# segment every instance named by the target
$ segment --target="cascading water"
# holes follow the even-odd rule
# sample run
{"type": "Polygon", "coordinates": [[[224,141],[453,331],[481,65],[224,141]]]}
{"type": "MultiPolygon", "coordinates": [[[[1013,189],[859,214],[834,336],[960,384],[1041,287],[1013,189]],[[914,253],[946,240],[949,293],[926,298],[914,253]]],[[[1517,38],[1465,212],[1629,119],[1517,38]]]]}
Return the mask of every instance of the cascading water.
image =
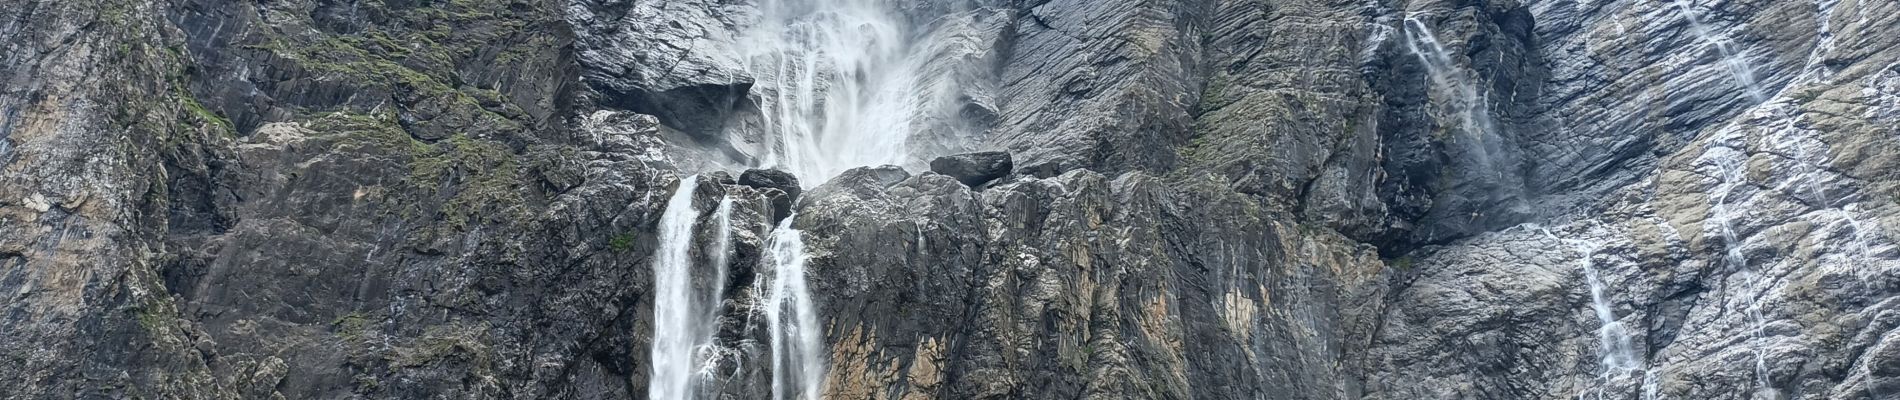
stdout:
{"type": "MultiPolygon", "coordinates": [[[[762,164],[787,170],[812,185],[857,166],[910,163],[909,139],[920,112],[941,99],[945,79],[925,79],[927,52],[915,44],[908,23],[884,0],[762,0],[759,4],[761,19],[738,44],[749,73],[757,79],[755,98],[761,111],[761,130],[770,142],[762,164]]],[[[822,334],[806,278],[806,258],[802,233],[791,226],[795,218],[786,218],[772,233],[768,273],[759,275],[760,304],[769,326],[773,399],[816,399],[821,395],[825,367],[822,334]]]]}
{"type": "Polygon", "coordinates": [[[660,221],[658,242],[659,246],[653,265],[654,273],[654,329],[651,349],[652,377],[648,387],[648,397],[655,399],[690,399],[693,395],[693,375],[697,368],[694,354],[701,336],[700,299],[694,299],[691,278],[691,246],[698,213],[692,206],[694,193],[697,186],[697,177],[684,178],[669,200],[660,221]]]}
{"type": "Polygon", "coordinates": [[[805,250],[801,232],[791,226],[795,216],[786,219],[776,228],[772,238],[769,261],[774,265],[769,276],[762,274],[759,279],[770,279],[760,285],[765,288],[764,311],[770,330],[773,399],[815,400],[820,398],[824,374],[825,362],[822,353],[822,336],[813,302],[805,278],[808,256],[805,250]]]}
{"type": "Polygon", "coordinates": [[[908,161],[907,143],[918,105],[918,58],[911,53],[908,29],[883,0],[763,0],[759,5],[764,19],[743,38],[739,46],[750,73],[757,78],[758,99],[763,115],[763,129],[774,142],[763,163],[788,170],[812,183],[833,176],[849,168],[869,165],[902,164],[908,161]]]}
{"type": "Polygon", "coordinates": [[[728,192],[721,200],[715,212],[714,220],[719,226],[714,244],[713,263],[715,270],[715,280],[710,283],[709,296],[705,296],[707,306],[702,310],[704,317],[704,329],[698,349],[697,361],[701,363],[695,379],[711,379],[715,377],[722,349],[716,341],[717,325],[722,312],[721,307],[725,299],[724,290],[728,280],[728,265],[730,261],[732,236],[731,219],[734,204],[732,196],[728,192]]]}
{"type": "Polygon", "coordinates": [[[1751,267],[1743,250],[1743,239],[1735,227],[1731,198],[1737,190],[1747,184],[1743,164],[1748,157],[1742,150],[1747,144],[1746,137],[1738,130],[1734,134],[1718,138],[1707,151],[1704,157],[1715,169],[1711,174],[1720,180],[1710,195],[1710,217],[1724,244],[1722,263],[1724,268],[1735,272],[1741,281],[1750,286],[1744,295],[1746,304],[1742,308],[1752,325],[1750,329],[1754,342],[1756,398],[1779,399],[1779,392],[1769,384],[1766,354],[1765,318],[1762,301],[1767,295],[1763,292],[1760,272],[1751,267]]]}
{"type": "Polygon", "coordinates": [[[1444,45],[1423,21],[1419,20],[1416,15],[1407,15],[1402,21],[1407,49],[1421,61],[1435,86],[1448,96],[1466,135],[1460,142],[1478,164],[1477,170],[1503,177],[1506,171],[1497,164],[1496,159],[1503,149],[1499,142],[1499,132],[1491,115],[1488,97],[1480,88],[1478,82],[1459,66],[1444,45]]]}
{"type": "MultiPolygon", "coordinates": [[[[1578,253],[1582,271],[1591,296],[1592,309],[1599,321],[1597,332],[1602,369],[1599,375],[1600,383],[1607,383],[1623,372],[1642,370],[1643,366],[1636,352],[1634,342],[1627,328],[1616,315],[1608,296],[1606,286],[1596,266],[1595,255],[1601,246],[1597,243],[1585,240],[1561,238],[1544,228],[1541,233],[1552,239],[1560,241],[1574,248],[1578,253]]],[[[1604,392],[1600,389],[1597,394],[1599,398],[1604,397],[1604,392]]]]}
{"type": "Polygon", "coordinates": [[[1759,85],[1755,73],[1746,60],[1743,53],[1737,50],[1733,44],[1726,36],[1713,31],[1701,21],[1695,10],[1694,5],[1687,0],[1674,0],[1673,4],[1680,10],[1692,33],[1719,52],[1722,63],[1740,88],[1744,90],[1758,103],[1768,101],[1768,96],[1759,85]]]}
{"type": "Polygon", "coordinates": [[[694,262],[691,251],[699,213],[693,207],[693,196],[698,186],[698,177],[690,176],[683,179],[669,200],[660,221],[658,241],[659,247],[654,262],[654,329],[651,353],[652,376],[648,386],[648,397],[655,399],[691,399],[697,396],[702,383],[711,377],[717,365],[719,348],[713,339],[722,300],[730,240],[730,218],[732,199],[728,196],[722,199],[714,219],[719,224],[712,254],[716,279],[703,289],[696,288],[692,280],[694,262]]]}

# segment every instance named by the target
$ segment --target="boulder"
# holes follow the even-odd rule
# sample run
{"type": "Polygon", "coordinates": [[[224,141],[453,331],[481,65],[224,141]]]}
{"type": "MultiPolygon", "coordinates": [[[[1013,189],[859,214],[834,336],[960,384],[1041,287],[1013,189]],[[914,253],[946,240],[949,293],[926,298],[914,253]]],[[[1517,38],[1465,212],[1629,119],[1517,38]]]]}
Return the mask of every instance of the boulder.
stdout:
{"type": "Polygon", "coordinates": [[[799,180],[792,173],[773,169],[751,169],[742,173],[736,182],[740,185],[761,188],[779,189],[795,199],[800,195],[802,191],[799,180]]]}
{"type": "Polygon", "coordinates": [[[931,170],[936,173],[951,176],[968,186],[975,188],[989,182],[1009,175],[1013,168],[1013,160],[1010,153],[1001,151],[989,151],[946,156],[935,159],[930,164],[931,170]]]}
{"type": "Polygon", "coordinates": [[[773,189],[764,191],[771,205],[772,213],[770,220],[775,224],[791,215],[793,208],[802,192],[798,179],[791,173],[779,170],[767,169],[752,169],[742,173],[738,179],[736,184],[762,189],[773,189]]]}

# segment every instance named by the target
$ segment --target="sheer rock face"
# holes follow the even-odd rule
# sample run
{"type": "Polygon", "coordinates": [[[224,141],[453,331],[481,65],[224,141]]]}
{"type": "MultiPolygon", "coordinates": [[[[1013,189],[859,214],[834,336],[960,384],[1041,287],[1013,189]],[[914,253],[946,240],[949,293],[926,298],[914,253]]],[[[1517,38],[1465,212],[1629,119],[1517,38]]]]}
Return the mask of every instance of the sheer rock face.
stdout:
{"type": "Polygon", "coordinates": [[[1020,165],[1030,168],[1051,168],[1062,171],[1084,167],[1110,173],[1135,170],[1158,172],[1174,167],[1177,158],[1172,149],[1189,140],[1197,88],[1201,83],[1202,58],[1200,35],[1209,1],[1177,0],[1150,2],[1101,2],[1078,0],[1055,0],[1023,5],[1010,33],[1008,57],[1001,62],[1000,119],[990,141],[1018,155],[1020,165]]]}
{"type": "Polygon", "coordinates": [[[819,189],[802,205],[798,224],[806,227],[813,256],[813,293],[822,293],[832,345],[829,392],[843,397],[868,396],[899,387],[892,397],[969,398],[1131,397],[1136,398],[1242,398],[1277,395],[1331,398],[1350,393],[1352,368],[1335,361],[1354,357],[1360,346],[1346,338],[1370,328],[1385,278],[1375,252],[1335,234],[1303,236],[1304,229],[1211,182],[1176,189],[1151,176],[1133,172],[1114,179],[1080,169],[1049,179],[1028,178],[973,192],[950,177],[928,173],[886,185],[864,180],[833,181],[851,188],[819,189]]]}
{"type": "MultiPolygon", "coordinates": [[[[828,364],[823,392],[837,398],[1169,398],[1884,399],[1900,391],[1900,238],[1895,237],[1900,159],[1900,4],[1890,0],[1813,1],[1054,0],[907,2],[897,11],[911,22],[944,107],[920,111],[909,146],[918,158],[992,147],[1013,153],[1016,171],[975,192],[951,176],[879,166],[805,180],[804,194],[700,179],[694,194],[693,287],[725,291],[713,341],[725,349],[701,392],[728,398],[770,397],[772,371],[758,283],[777,220],[804,231],[828,364]],[[731,199],[730,227],[715,223],[722,199],[731,199]],[[730,254],[715,254],[724,227],[730,254]]],[[[304,1],[28,1],[0,15],[0,181],[0,397],[13,398],[640,398],[647,397],[657,219],[686,171],[735,169],[767,145],[757,132],[726,129],[757,117],[737,38],[757,14],[753,1],[304,1]]]]}

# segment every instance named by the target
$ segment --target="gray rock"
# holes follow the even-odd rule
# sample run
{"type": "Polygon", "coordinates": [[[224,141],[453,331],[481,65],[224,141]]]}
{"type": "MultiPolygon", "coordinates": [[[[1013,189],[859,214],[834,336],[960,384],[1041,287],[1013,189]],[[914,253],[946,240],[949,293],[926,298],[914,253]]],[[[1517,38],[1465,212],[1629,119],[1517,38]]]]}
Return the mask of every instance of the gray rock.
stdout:
{"type": "Polygon", "coordinates": [[[972,188],[978,188],[989,182],[1008,176],[1012,172],[1013,162],[1009,152],[992,151],[986,152],[969,153],[940,157],[930,162],[931,172],[950,176],[972,188]]]}
{"type": "Polygon", "coordinates": [[[751,187],[775,189],[786,193],[796,199],[802,192],[802,188],[797,177],[788,172],[774,169],[751,169],[743,172],[737,180],[737,184],[751,187]]]}
{"type": "Polygon", "coordinates": [[[732,15],[742,10],[716,1],[651,1],[577,0],[568,2],[566,20],[578,30],[577,55],[588,84],[600,91],[604,105],[657,116],[668,126],[717,144],[729,118],[751,106],[747,102],[753,79],[747,75],[734,47],[737,36],[732,15]]]}
{"type": "Polygon", "coordinates": [[[755,188],[766,189],[762,195],[766,197],[770,203],[772,212],[769,219],[775,224],[792,215],[794,206],[803,192],[799,180],[789,172],[772,169],[752,169],[742,173],[736,184],[755,188]]]}

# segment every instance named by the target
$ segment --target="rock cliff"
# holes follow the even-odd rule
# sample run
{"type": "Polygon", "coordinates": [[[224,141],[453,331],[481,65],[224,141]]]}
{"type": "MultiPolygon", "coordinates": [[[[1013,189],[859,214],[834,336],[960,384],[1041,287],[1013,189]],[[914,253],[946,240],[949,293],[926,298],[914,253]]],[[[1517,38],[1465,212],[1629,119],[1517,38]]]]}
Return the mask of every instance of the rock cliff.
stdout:
{"type": "Polygon", "coordinates": [[[14,0],[0,17],[0,271],[0,398],[621,398],[1658,399],[1900,399],[1900,3],[1893,0],[924,0],[157,0],[14,0]]]}

